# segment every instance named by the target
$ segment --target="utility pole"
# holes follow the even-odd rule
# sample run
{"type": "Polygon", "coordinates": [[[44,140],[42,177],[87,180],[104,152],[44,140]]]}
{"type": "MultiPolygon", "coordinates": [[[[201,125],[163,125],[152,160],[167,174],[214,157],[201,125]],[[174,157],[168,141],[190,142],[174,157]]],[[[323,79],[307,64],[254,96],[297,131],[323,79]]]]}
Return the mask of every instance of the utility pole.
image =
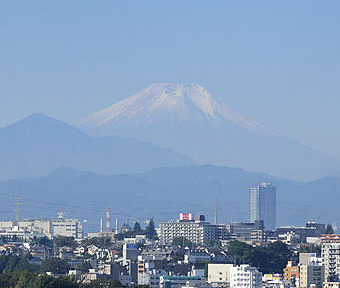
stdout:
{"type": "Polygon", "coordinates": [[[100,218],[100,233],[103,233],[103,218],[100,218]]]}

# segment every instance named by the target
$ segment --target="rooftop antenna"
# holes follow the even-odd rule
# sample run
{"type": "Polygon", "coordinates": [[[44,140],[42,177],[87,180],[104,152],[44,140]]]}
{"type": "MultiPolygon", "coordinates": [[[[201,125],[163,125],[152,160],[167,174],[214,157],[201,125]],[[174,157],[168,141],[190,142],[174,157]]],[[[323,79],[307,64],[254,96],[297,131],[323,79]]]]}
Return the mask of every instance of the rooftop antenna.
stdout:
{"type": "Polygon", "coordinates": [[[60,212],[58,214],[58,219],[63,219],[64,215],[63,206],[60,207],[60,212]]]}

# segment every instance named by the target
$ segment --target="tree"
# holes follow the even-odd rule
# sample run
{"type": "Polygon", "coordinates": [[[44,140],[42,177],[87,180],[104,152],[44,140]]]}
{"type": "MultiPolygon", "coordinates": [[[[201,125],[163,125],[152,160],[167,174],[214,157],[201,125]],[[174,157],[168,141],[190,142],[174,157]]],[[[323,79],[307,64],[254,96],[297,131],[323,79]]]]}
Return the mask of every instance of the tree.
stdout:
{"type": "Polygon", "coordinates": [[[21,275],[14,273],[6,273],[4,274],[0,274],[0,287],[7,288],[15,287],[19,280],[19,276],[21,275]]]}
{"type": "Polygon", "coordinates": [[[86,246],[94,245],[100,248],[107,248],[112,244],[111,239],[110,237],[91,237],[93,238],[88,238],[83,240],[82,243],[85,247],[86,246]]]}
{"type": "MultiPolygon", "coordinates": [[[[80,288],[80,286],[77,282],[72,279],[68,277],[55,277],[46,275],[42,275],[34,274],[26,272],[22,272],[18,273],[14,273],[0,274],[0,287],[3,288],[14,288],[12,287],[19,288],[80,288]]],[[[101,285],[96,287],[102,287],[101,285]]]]}
{"type": "Polygon", "coordinates": [[[155,225],[152,217],[149,221],[149,223],[145,230],[145,233],[148,239],[155,239],[157,235],[155,228],[155,225]]]}
{"type": "Polygon", "coordinates": [[[35,280],[31,282],[31,286],[27,286],[29,287],[36,288],[50,288],[48,287],[55,288],[79,288],[79,284],[70,278],[66,277],[56,277],[45,275],[41,275],[35,278],[35,280]]]}
{"type": "Polygon", "coordinates": [[[233,254],[235,260],[237,264],[250,264],[251,266],[258,267],[261,272],[266,273],[280,273],[285,266],[287,262],[292,256],[292,252],[287,245],[280,241],[277,241],[268,245],[268,247],[254,247],[239,241],[234,241],[229,244],[228,251],[233,254]]]}
{"type": "Polygon", "coordinates": [[[44,236],[45,237],[36,237],[35,236],[34,241],[36,244],[46,246],[51,248],[53,247],[53,243],[48,237],[44,236]]]}
{"type": "Polygon", "coordinates": [[[78,245],[76,241],[75,242],[74,237],[61,236],[57,236],[53,238],[53,240],[57,248],[59,248],[65,246],[73,248],[76,248],[78,245]]]}
{"type": "Polygon", "coordinates": [[[118,280],[110,279],[96,279],[87,284],[81,284],[80,288],[96,288],[100,287],[111,288],[122,288],[126,287],[122,285],[118,280]]]}
{"type": "Polygon", "coordinates": [[[240,241],[232,241],[229,245],[228,250],[234,257],[235,260],[237,264],[243,264],[248,262],[251,252],[253,248],[252,246],[240,241]]]}
{"type": "Polygon", "coordinates": [[[37,265],[29,263],[28,258],[28,256],[23,258],[20,257],[16,255],[1,255],[0,258],[0,273],[18,272],[22,271],[35,272],[39,270],[39,268],[37,265]]]}
{"type": "Polygon", "coordinates": [[[328,224],[325,231],[325,234],[334,234],[334,232],[333,228],[331,224],[328,224]]]}
{"type": "Polygon", "coordinates": [[[54,257],[50,257],[52,258],[47,258],[43,260],[40,268],[41,272],[51,272],[55,274],[66,274],[68,271],[70,267],[67,261],[66,260],[54,257]]]}
{"type": "Polygon", "coordinates": [[[76,267],[76,269],[81,271],[83,273],[87,273],[90,268],[92,268],[92,267],[89,261],[84,261],[83,259],[83,261],[79,263],[76,267]]]}
{"type": "Polygon", "coordinates": [[[16,283],[15,288],[25,288],[32,287],[31,283],[36,279],[37,275],[38,274],[34,274],[24,271],[25,272],[21,272],[18,276],[17,285],[16,283]]]}

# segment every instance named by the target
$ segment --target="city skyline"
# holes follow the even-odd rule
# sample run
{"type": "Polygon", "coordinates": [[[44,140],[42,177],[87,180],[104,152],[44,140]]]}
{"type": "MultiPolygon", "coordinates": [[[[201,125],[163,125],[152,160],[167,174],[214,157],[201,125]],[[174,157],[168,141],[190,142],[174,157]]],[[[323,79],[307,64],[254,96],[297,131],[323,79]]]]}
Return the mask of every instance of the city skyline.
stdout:
{"type": "Polygon", "coordinates": [[[340,136],[338,132],[340,97],[340,2],[335,0],[318,1],[314,0],[284,1],[164,0],[101,0],[15,1],[3,0],[0,6],[0,288],[340,288],[340,136]]]}

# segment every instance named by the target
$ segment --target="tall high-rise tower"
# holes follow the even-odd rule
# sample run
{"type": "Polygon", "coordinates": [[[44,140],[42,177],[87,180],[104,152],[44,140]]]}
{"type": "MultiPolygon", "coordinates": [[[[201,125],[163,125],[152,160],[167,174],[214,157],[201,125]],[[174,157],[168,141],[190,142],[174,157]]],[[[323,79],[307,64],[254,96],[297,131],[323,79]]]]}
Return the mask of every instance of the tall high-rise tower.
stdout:
{"type": "Polygon", "coordinates": [[[250,186],[250,222],[254,222],[257,220],[264,220],[264,225],[267,230],[274,230],[276,227],[276,187],[271,184],[272,183],[267,182],[263,182],[258,186],[250,186]]]}

